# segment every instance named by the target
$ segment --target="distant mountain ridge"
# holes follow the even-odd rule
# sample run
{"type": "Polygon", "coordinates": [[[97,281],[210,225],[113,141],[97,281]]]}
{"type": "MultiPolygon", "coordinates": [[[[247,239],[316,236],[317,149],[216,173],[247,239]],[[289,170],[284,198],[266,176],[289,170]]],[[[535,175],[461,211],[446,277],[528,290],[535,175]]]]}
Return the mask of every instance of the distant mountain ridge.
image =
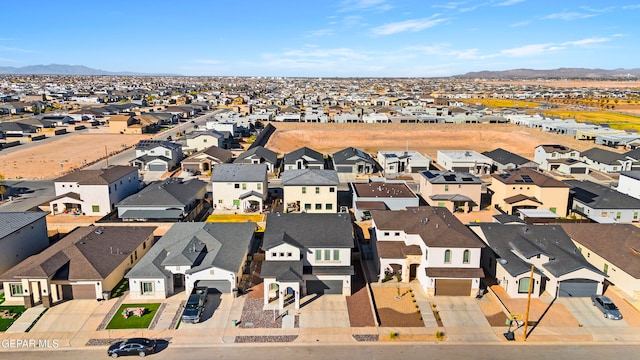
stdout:
{"type": "Polygon", "coordinates": [[[180,76],[176,74],[157,74],[128,72],[113,72],[90,68],[82,65],[48,64],[50,65],[32,65],[21,67],[0,67],[0,74],[25,75],[87,75],[92,76],[115,75],[146,76],[180,76]]]}
{"type": "Polygon", "coordinates": [[[630,69],[615,69],[611,70],[601,69],[577,68],[560,68],[556,69],[541,70],[529,69],[516,69],[500,71],[488,71],[470,72],[460,75],[452,76],[458,78],[624,78],[628,77],[635,78],[640,77],[640,68],[630,69]]]}

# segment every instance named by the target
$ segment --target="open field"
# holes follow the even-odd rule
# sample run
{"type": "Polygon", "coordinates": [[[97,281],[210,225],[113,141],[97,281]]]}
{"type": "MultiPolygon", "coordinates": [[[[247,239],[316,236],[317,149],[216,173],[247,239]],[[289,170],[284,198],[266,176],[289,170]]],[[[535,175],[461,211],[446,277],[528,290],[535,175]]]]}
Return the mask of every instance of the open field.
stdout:
{"type": "Polygon", "coordinates": [[[437,150],[471,149],[479,152],[492,150],[499,147],[528,158],[533,158],[534,148],[542,144],[563,144],[581,151],[594,147],[593,142],[578,141],[569,136],[556,134],[509,124],[335,124],[275,123],[277,129],[271,137],[266,146],[276,152],[281,156],[303,146],[307,146],[322,153],[332,154],[350,145],[370,153],[375,153],[379,150],[402,150],[408,148],[436,159],[437,150]]]}
{"type": "Polygon", "coordinates": [[[493,108],[506,108],[533,109],[539,106],[540,104],[535,102],[514,100],[504,99],[471,99],[462,101],[466,103],[472,105],[481,104],[493,108]]]}
{"type": "Polygon", "coordinates": [[[140,139],[148,139],[149,135],[94,134],[93,134],[68,134],[47,143],[30,145],[22,145],[9,152],[0,151],[0,172],[8,179],[20,178],[31,179],[49,179],[58,177],[68,171],[82,166],[83,162],[90,163],[101,158],[105,157],[105,145],[109,153],[118,151],[124,147],[135,145],[140,139]]]}
{"type": "Polygon", "coordinates": [[[598,124],[609,124],[611,128],[625,130],[631,129],[640,130],[640,116],[606,111],[607,112],[599,111],[582,111],[560,110],[550,110],[542,112],[547,116],[557,116],[563,119],[572,118],[579,122],[592,122],[598,124]]]}

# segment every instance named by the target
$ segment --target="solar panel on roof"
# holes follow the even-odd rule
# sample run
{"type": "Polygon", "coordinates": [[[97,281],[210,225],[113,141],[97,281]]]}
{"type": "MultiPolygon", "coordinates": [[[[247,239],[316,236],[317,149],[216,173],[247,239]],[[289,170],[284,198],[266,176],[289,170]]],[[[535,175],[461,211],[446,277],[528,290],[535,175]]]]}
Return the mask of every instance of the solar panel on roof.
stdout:
{"type": "Polygon", "coordinates": [[[505,179],[509,178],[510,175],[508,174],[500,174],[499,176],[500,178],[505,179]]]}
{"type": "Polygon", "coordinates": [[[521,175],[521,177],[523,181],[523,182],[528,183],[532,183],[534,182],[530,176],[528,175],[521,175]]]}

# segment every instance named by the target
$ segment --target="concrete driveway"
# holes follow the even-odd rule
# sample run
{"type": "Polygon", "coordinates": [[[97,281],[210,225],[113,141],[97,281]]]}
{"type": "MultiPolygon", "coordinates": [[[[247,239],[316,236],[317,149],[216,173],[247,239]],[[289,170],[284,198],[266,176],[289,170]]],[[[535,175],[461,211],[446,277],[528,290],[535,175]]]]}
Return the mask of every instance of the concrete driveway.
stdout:
{"type": "Polygon", "coordinates": [[[103,320],[111,308],[112,302],[98,302],[95,300],[69,300],[49,308],[38,321],[31,330],[31,332],[77,332],[82,330],[87,331],[95,331],[103,320]]]}
{"type": "Polygon", "coordinates": [[[475,298],[463,296],[436,296],[432,301],[436,306],[444,326],[447,337],[453,341],[463,341],[496,342],[500,341],[496,336],[480,307],[476,302],[475,298]]]}
{"type": "Polygon", "coordinates": [[[229,317],[235,300],[240,300],[238,299],[234,299],[232,294],[208,294],[207,301],[205,304],[205,309],[201,317],[201,322],[194,324],[181,322],[179,329],[200,329],[223,328],[227,327],[230,322],[229,317]]]}
{"type": "Polygon", "coordinates": [[[556,302],[565,306],[573,315],[583,327],[627,327],[628,325],[625,320],[612,320],[604,318],[603,313],[593,306],[590,297],[575,297],[573,298],[563,297],[556,299],[556,302]]]}
{"type": "MultiPolygon", "coordinates": [[[[312,294],[301,299],[301,307],[299,311],[299,328],[346,328],[350,327],[347,305],[345,296],[333,294],[326,294],[319,296],[312,294]]],[[[296,312],[294,310],[289,312],[296,312]]]]}

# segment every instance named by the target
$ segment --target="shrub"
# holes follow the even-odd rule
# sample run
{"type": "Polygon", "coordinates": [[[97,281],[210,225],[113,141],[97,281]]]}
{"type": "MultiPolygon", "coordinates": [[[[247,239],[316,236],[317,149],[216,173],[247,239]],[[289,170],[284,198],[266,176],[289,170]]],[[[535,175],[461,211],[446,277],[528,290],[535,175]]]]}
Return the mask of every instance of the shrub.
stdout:
{"type": "Polygon", "coordinates": [[[399,334],[394,331],[391,331],[389,335],[390,339],[395,339],[398,335],[399,334]]]}
{"type": "Polygon", "coordinates": [[[443,341],[444,333],[444,332],[440,330],[439,330],[437,331],[436,332],[436,338],[441,341],[442,339],[443,341]]]}

